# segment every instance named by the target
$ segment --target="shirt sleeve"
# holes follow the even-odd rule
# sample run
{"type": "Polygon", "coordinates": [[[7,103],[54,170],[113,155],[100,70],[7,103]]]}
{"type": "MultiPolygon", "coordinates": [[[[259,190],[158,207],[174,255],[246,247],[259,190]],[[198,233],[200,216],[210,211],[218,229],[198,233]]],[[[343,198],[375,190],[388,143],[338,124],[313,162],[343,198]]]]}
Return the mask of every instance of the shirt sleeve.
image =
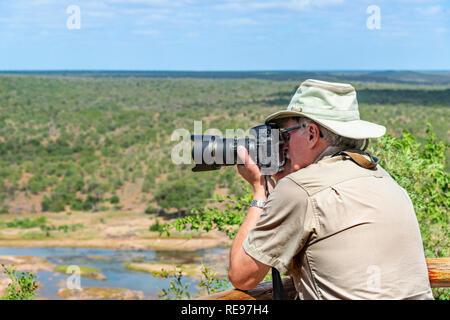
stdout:
{"type": "Polygon", "coordinates": [[[276,268],[282,274],[291,274],[293,267],[293,259],[305,245],[310,235],[315,230],[315,221],[308,195],[304,189],[287,177],[280,180],[269,196],[260,218],[256,225],[249,233],[243,244],[243,247],[246,253],[255,259],[265,264],[276,268]]]}

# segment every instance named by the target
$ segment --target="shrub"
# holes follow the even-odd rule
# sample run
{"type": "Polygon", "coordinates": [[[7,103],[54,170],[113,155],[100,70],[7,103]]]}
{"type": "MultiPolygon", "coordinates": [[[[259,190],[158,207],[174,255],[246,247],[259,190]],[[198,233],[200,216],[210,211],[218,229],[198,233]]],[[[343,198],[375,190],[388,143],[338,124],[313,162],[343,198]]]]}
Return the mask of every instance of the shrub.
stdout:
{"type": "Polygon", "coordinates": [[[162,233],[164,231],[168,224],[165,223],[161,224],[160,224],[158,219],[157,218],[154,224],[153,224],[149,227],[149,231],[158,232],[162,233]]]}
{"type": "Polygon", "coordinates": [[[29,179],[28,184],[30,191],[33,194],[37,194],[37,193],[45,190],[46,189],[46,185],[45,178],[41,175],[39,174],[37,174],[35,175],[29,179]]]}
{"type": "Polygon", "coordinates": [[[8,205],[4,205],[4,206],[0,208],[0,214],[8,214],[9,212],[9,207],[8,205]]]}
{"type": "Polygon", "coordinates": [[[36,291],[38,288],[38,284],[35,279],[35,275],[31,273],[27,272],[17,272],[15,266],[6,267],[3,263],[2,265],[3,271],[10,277],[11,282],[6,289],[6,295],[1,297],[4,300],[31,300],[35,298],[37,294],[36,291]]]}
{"type": "Polygon", "coordinates": [[[83,210],[90,210],[94,208],[100,200],[100,199],[94,196],[90,195],[88,195],[85,200],[83,204],[83,210]]]}
{"type": "Polygon", "coordinates": [[[156,208],[153,206],[148,206],[145,211],[146,214],[152,214],[157,213],[157,208],[156,208]]]}
{"type": "Polygon", "coordinates": [[[46,223],[46,219],[44,216],[40,216],[39,218],[33,219],[26,218],[22,219],[18,219],[16,218],[12,221],[6,223],[7,228],[20,228],[25,229],[38,227],[46,223]]]}
{"type": "Polygon", "coordinates": [[[57,197],[59,196],[52,195],[50,198],[46,196],[45,195],[43,199],[41,202],[41,208],[43,212],[60,212],[65,210],[65,205],[66,203],[63,198],[57,197]]]}
{"type": "Polygon", "coordinates": [[[116,204],[120,202],[120,200],[118,196],[117,195],[113,195],[115,196],[112,196],[109,200],[111,204],[116,204]]]}
{"type": "Polygon", "coordinates": [[[44,213],[45,212],[49,211],[50,205],[50,199],[46,196],[44,196],[42,201],[41,202],[41,209],[44,213]]]}
{"type": "Polygon", "coordinates": [[[94,209],[97,208],[97,204],[100,202],[100,198],[90,195],[88,195],[84,201],[82,199],[76,198],[71,202],[71,210],[78,211],[89,211],[94,209]]]}
{"type": "Polygon", "coordinates": [[[76,198],[76,200],[75,198],[71,204],[71,210],[78,211],[82,211],[84,210],[83,205],[83,201],[82,199],[76,198]]]}

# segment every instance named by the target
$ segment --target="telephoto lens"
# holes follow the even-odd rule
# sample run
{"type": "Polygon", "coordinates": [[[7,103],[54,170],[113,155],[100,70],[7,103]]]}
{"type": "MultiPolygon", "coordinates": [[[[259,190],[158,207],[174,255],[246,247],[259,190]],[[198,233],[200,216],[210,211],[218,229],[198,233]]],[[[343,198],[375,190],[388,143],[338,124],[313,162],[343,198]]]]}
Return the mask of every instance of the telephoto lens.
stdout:
{"type": "Polygon", "coordinates": [[[236,165],[238,161],[237,148],[239,145],[243,145],[248,150],[255,149],[256,140],[247,138],[222,138],[218,136],[210,135],[192,135],[191,139],[194,143],[192,150],[192,158],[196,166],[191,170],[195,172],[202,171],[216,170],[219,169],[223,166],[229,166],[236,165]]]}
{"type": "Polygon", "coordinates": [[[256,126],[250,129],[250,135],[255,138],[224,138],[214,135],[191,135],[191,140],[193,141],[192,156],[195,166],[192,170],[194,172],[215,170],[219,169],[223,166],[231,166],[240,163],[237,153],[237,149],[239,145],[245,146],[251,158],[263,169],[271,174],[278,172],[280,163],[279,159],[280,139],[280,135],[278,127],[274,124],[256,126]]]}

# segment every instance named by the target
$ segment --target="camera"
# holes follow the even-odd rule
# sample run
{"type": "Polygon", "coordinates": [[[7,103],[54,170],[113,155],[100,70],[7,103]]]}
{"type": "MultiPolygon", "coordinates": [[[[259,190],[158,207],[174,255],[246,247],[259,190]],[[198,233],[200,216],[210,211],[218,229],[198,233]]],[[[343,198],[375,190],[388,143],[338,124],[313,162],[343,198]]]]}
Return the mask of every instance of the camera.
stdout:
{"type": "Polygon", "coordinates": [[[215,170],[219,169],[223,166],[230,166],[243,163],[237,154],[237,149],[239,145],[245,146],[250,156],[261,169],[262,174],[267,175],[271,175],[283,170],[284,158],[280,160],[280,151],[283,141],[278,125],[274,123],[269,123],[252,127],[249,131],[251,138],[224,138],[214,135],[191,135],[191,140],[193,141],[192,156],[195,166],[192,170],[194,172],[215,170]]]}

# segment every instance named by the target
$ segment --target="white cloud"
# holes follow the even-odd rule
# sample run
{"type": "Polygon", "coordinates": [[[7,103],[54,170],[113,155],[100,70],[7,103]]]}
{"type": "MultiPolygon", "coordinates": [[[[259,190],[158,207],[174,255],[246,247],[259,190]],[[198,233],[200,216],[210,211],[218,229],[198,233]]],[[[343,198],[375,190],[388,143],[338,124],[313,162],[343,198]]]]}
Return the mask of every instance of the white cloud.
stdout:
{"type": "Polygon", "coordinates": [[[340,4],[344,4],[345,0],[300,0],[278,1],[245,1],[233,0],[225,3],[213,6],[214,9],[221,10],[248,11],[264,10],[271,9],[275,10],[302,11],[314,7],[322,7],[340,4]]]}
{"type": "Polygon", "coordinates": [[[178,7],[183,6],[184,2],[183,1],[169,0],[104,0],[108,3],[117,4],[137,4],[149,6],[153,7],[178,7]]]}
{"type": "Polygon", "coordinates": [[[114,12],[110,11],[82,11],[82,14],[85,15],[95,18],[113,18],[117,15],[114,12]]]}
{"type": "Polygon", "coordinates": [[[144,30],[132,30],[131,32],[132,34],[141,35],[156,36],[160,35],[160,32],[157,30],[151,29],[148,29],[144,30]]]}
{"type": "Polygon", "coordinates": [[[40,6],[53,5],[58,3],[58,1],[56,0],[30,0],[26,1],[17,1],[17,5],[23,7],[33,7],[40,6]]]}
{"type": "Polygon", "coordinates": [[[231,18],[233,19],[223,20],[218,22],[219,25],[223,25],[232,27],[239,26],[246,26],[257,25],[261,23],[249,18],[231,18]]]}
{"type": "Polygon", "coordinates": [[[417,11],[422,14],[427,16],[439,14],[443,12],[443,8],[441,6],[437,5],[436,6],[432,6],[421,8],[417,8],[417,11]]]}
{"type": "Polygon", "coordinates": [[[192,38],[197,38],[201,35],[199,33],[195,32],[188,32],[186,35],[187,37],[192,38]]]}
{"type": "Polygon", "coordinates": [[[87,2],[82,2],[79,6],[83,8],[95,9],[106,10],[111,9],[111,7],[107,5],[104,1],[91,1],[87,2]]]}

